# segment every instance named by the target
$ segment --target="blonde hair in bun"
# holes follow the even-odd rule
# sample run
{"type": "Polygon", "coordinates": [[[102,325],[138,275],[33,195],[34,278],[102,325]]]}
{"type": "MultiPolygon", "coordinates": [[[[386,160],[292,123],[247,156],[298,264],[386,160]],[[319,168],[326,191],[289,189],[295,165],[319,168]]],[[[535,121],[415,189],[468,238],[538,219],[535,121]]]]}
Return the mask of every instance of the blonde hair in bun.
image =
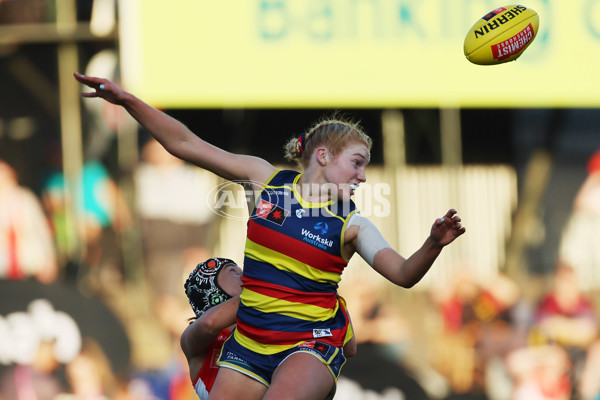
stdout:
{"type": "Polygon", "coordinates": [[[316,148],[320,146],[326,146],[332,154],[336,154],[343,150],[349,141],[352,140],[365,144],[370,152],[372,145],[372,140],[363,130],[359,123],[351,120],[334,116],[330,118],[324,118],[319,121],[303,134],[297,137],[290,138],[284,146],[285,151],[284,156],[289,161],[295,161],[302,168],[307,167],[313,153],[316,148]]]}

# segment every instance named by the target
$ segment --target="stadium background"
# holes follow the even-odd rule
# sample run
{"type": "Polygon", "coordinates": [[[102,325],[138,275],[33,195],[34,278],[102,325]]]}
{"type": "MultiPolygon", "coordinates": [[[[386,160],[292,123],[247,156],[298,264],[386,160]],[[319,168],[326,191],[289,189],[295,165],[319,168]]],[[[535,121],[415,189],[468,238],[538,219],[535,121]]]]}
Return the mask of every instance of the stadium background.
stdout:
{"type": "MultiPolygon", "coordinates": [[[[131,0],[116,2],[109,0],[3,0],[0,7],[0,157],[17,169],[20,183],[41,196],[48,169],[47,149],[59,146],[65,156],[62,166],[67,179],[74,179],[90,154],[102,161],[137,215],[136,173],[147,134],[128,119],[80,101],[80,88],[72,78],[74,70],[117,79],[124,87],[188,125],[208,141],[225,149],[259,155],[278,165],[284,165],[281,148],[286,138],[299,133],[322,115],[338,110],[359,120],[374,140],[369,182],[390,182],[390,213],[372,218],[402,253],[411,253],[426,235],[432,220],[451,205],[459,209],[469,233],[445,253],[427,278],[412,291],[394,292],[357,259],[346,274],[350,282],[358,275],[401,308],[415,333],[438,325],[435,318],[421,318],[432,291],[466,269],[482,284],[491,282],[499,270],[517,281],[532,300],[548,288],[576,193],[586,177],[586,161],[600,146],[597,71],[600,43],[600,2],[595,0],[559,1],[533,0],[526,3],[540,14],[540,33],[519,61],[489,68],[469,64],[461,52],[464,35],[477,18],[500,4],[490,1],[329,0],[241,0],[226,2],[131,0]]],[[[150,377],[167,368],[177,350],[149,304],[141,255],[142,228],[135,226],[119,236],[124,290],[119,297],[112,293],[90,293],[77,263],[62,266],[60,278],[50,285],[2,280],[2,317],[26,310],[29,303],[41,296],[75,319],[83,336],[92,335],[103,345],[116,372],[138,369],[150,377]],[[90,321],[104,314],[98,328],[90,321]]],[[[241,260],[245,224],[241,218],[213,218],[204,246],[209,253],[241,260]]],[[[578,272],[585,289],[594,295],[599,282],[591,266],[581,265],[578,272]]],[[[427,352],[427,343],[411,342],[417,358],[427,352]]],[[[0,359],[6,370],[16,361],[5,351],[0,359]]],[[[203,190],[221,183],[203,176],[203,190]]],[[[15,339],[6,328],[8,342],[15,339]]]]}

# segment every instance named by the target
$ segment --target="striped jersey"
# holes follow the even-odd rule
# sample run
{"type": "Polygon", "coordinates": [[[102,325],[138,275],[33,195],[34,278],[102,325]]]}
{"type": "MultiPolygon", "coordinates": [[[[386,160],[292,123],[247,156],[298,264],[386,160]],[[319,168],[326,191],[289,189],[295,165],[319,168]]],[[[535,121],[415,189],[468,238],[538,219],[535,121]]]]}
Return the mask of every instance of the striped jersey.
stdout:
{"type": "Polygon", "coordinates": [[[234,333],[236,340],[246,348],[261,354],[272,354],[286,350],[308,340],[318,340],[340,347],[353,335],[348,328],[349,320],[343,300],[336,294],[341,275],[348,262],[342,254],[346,226],[352,214],[356,212],[354,203],[350,200],[345,202],[310,203],[301,198],[296,185],[302,174],[296,171],[278,170],[268,180],[256,200],[256,204],[248,222],[241,300],[237,316],[237,327],[234,333]]]}

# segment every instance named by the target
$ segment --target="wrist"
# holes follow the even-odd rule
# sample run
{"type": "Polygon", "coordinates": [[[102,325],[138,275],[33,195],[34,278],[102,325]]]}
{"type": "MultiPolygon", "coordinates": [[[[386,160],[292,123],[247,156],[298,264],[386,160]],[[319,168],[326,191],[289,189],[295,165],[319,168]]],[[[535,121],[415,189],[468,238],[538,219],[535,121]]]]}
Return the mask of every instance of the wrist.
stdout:
{"type": "Polygon", "coordinates": [[[426,239],[426,245],[432,248],[441,250],[444,246],[445,245],[441,243],[430,236],[426,239]]]}
{"type": "Polygon", "coordinates": [[[121,93],[118,99],[120,105],[126,108],[131,108],[138,99],[132,94],[126,91],[121,89],[121,93]]]}

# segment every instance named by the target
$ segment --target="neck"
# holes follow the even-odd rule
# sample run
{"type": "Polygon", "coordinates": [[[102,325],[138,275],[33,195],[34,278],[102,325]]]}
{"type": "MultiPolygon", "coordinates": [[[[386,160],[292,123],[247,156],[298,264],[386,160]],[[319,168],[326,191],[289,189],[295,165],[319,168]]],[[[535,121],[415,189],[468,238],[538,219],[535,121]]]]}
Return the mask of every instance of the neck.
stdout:
{"type": "Polygon", "coordinates": [[[298,180],[296,189],[302,198],[307,201],[313,203],[326,202],[331,199],[331,193],[326,188],[326,181],[321,177],[309,170],[306,170],[298,180]]]}

